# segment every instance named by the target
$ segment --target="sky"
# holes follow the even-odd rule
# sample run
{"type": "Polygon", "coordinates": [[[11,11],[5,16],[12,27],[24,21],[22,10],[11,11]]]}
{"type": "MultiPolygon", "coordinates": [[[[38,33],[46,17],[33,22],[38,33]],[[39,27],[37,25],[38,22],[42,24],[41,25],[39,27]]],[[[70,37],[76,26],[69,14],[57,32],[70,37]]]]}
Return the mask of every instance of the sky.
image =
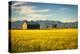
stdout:
{"type": "Polygon", "coordinates": [[[62,4],[58,4],[52,3],[54,4],[50,3],[37,3],[33,2],[35,3],[29,2],[25,2],[19,1],[21,2],[17,1],[13,1],[15,2],[12,2],[11,9],[11,21],[15,21],[19,20],[23,21],[22,20],[32,21],[31,20],[35,21],[38,20],[51,20],[55,21],[68,22],[73,22],[77,21],[78,15],[78,6],[76,5],[70,5],[62,4]]]}

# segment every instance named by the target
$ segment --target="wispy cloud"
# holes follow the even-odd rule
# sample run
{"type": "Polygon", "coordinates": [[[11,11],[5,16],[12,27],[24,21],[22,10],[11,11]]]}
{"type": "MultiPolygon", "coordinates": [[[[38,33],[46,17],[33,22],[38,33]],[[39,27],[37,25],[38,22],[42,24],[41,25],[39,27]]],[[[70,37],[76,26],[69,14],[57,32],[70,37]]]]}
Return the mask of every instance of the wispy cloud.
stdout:
{"type": "MultiPolygon", "coordinates": [[[[14,10],[20,14],[26,15],[25,16],[25,18],[20,19],[22,18],[15,18],[11,19],[14,21],[19,20],[25,20],[23,19],[32,20],[45,20],[52,15],[48,15],[38,14],[34,14],[37,12],[43,13],[44,12],[49,12],[51,10],[49,9],[41,9],[37,10],[33,8],[35,8],[35,6],[29,6],[25,5],[27,6],[17,6],[19,7],[14,6],[13,9],[13,10],[16,9],[14,10]]],[[[21,3],[18,3],[14,5],[20,4],[21,3]]]]}
{"type": "Polygon", "coordinates": [[[32,6],[21,6],[15,9],[20,9],[18,12],[22,14],[31,14],[37,12],[41,12],[39,13],[43,12],[41,13],[45,12],[49,12],[51,10],[49,9],[43,9],[37,10],[33,9],[36,7],[32,6]]]}
{"type": "Polygon", "coordinates": [[[67,8],[61,8],[58,10],[63,11],[65,11],[69,9],[67,8]]]}
{"type": "Polygon", "coordinates": [[[13,3],[12,6],[21,5],[26,3],[27,4],[26,2],[18,2],[20,1],[13,3]]]}
{"type": "Polygon", "coordinates": [[[34,10],[37,12],[49,12],[51,10],[49,9],[45,9],[41,10],[34,10]]]}
{"type": "Polygon", "coordinates": [[[40,18],[40,17],[35,18],[37,17],[28,18],[22,17],[24,18],[11,18],[11,20],[12,22],[20,20],[20,21],[24,20],[31,21],[43,20],[47,20],[48,19],[44,17],[40,18]]]}
{"type": "Polygon", "coordinates": [[[12,15],[12,21],[23,20],[30,20],[28,21],[33,20],[57,20],[66,22],[73,21],[77,20],[77,10],[76,6],[70,6],[60,5],[52,4],[54,5],[50,4],[50,6],[48,3],[48,7],[46,6],[47,4],[46,5],[44,4],[31,3],[25,2],[14,2],[11,8],[12,8],[12,13],[13,17],[12,15]],[[40,7],[39,8],[39,6],[40,6],[40,7]],[[14,12],[15,12],[15,13],[14,14],[14,12]]]}

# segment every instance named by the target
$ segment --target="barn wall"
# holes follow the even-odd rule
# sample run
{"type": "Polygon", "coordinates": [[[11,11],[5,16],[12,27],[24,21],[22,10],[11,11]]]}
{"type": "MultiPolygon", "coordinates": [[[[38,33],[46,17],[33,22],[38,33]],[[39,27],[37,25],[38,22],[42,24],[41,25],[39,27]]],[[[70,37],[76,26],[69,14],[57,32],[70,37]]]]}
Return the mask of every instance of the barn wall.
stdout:
{"type": "Polygon", "coordinates": [[[27,27],[29,29],[40,29],[40,25],[38,24],[28,24],[27,27]]]}

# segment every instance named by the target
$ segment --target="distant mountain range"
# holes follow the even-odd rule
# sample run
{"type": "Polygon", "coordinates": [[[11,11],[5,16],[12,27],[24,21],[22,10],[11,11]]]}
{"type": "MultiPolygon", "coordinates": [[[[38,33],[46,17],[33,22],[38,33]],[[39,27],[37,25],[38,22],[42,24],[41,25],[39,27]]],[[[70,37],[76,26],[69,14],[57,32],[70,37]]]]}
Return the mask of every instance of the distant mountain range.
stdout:
{"type": "Polygon", "coordinates": [[[26,21],[22,20],[24,21],[20,21],[10,22],[9,20],[10,26],[10,28],[13,29],[22,29],[22,26],[25,21],[26,23],[26,24],[30,25],[28,24],[33,25],[32,27],[34,27],[34,25],[38,25],[36,24],[40,25],[40,29],[44,29],[55,28],[77,28],[78,26],[78,22],[66,22],[54,21],[44,20],[46,21],[39,20],[41,21],[26,21]]]}

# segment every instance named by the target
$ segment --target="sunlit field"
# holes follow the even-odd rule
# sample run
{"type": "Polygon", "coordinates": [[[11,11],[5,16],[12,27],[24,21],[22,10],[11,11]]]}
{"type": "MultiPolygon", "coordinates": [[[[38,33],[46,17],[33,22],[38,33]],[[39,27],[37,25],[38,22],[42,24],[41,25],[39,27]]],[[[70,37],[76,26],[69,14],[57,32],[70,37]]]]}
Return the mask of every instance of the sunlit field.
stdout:
{"type": "Polygon", "coordinates": [[[71,49],[76,49],[78,46],[78,40],[77,42],[78,38],[77,36],[78,36],[77,32],[78,34],[77,29],[52,29],[50,30],[8,30],[11,31],[11,36],[10,34],[11,38],[11,50],[10,48],[11,51],[9,52],[24,52],[37,51],[41,51],[56,50],[71,49]]]}

